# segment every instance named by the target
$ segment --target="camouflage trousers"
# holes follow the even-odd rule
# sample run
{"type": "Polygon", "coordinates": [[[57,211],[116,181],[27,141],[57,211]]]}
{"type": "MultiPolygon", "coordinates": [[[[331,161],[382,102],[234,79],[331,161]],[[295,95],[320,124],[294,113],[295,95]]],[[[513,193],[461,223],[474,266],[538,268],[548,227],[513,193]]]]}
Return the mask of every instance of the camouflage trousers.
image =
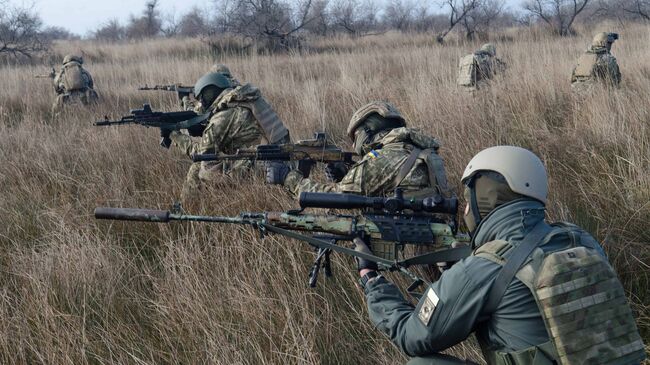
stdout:
{"type": "Polygon", "coordinates": [[[252,161],[244,160],[239,161],[227,162],[198,162],[191,165],[188,171],[185,182],[182,189],[181,196],[181,200],[185,202],[194,197],[200,196],[203,189],[209,186],[218,179],[240,177],[244,176],[251,173],[255,165],[252,161]]]}
{"type": "Polygon", "coordinates": [[[61,112],[65,106],[74,105],[90,105],[98,102],[99,98],[98,95],[94,89],[88,88],[84,90],[77,90],[67,93],[57,95],[52,107],[52,113],[55,114],[61,112]]]}

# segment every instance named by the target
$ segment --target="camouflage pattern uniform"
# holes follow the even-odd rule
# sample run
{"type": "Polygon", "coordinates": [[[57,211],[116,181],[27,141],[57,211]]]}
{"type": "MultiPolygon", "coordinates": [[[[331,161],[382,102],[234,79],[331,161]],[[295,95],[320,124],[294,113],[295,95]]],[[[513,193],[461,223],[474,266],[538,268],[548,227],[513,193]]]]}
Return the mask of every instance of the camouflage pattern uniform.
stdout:
{"type": "Polygon", "coordinates": [[[581,56],[572,72],[571,81],[573,90],[580,92],[590,90],[597,82],[612,87],[618,87],[621,80],[621,74],[615,57],[610,53],[613,42],[618,39],[618,35],[614,33],[599,33],[594,38],[592,44],[586,52],[581,56]]]}
{"type": "Polygon", "coordinates": [[[94,85],[92,77],[89,72],[82,67],[83,61],[82,57],[71,55],[67,55],[64,59],[62,68],[54,75],[53,82],[54,88],[57,94],[57,97],[53,105],[53,113],[61,111],[64,105],[79,103],[87,105],[97,102],[98,96],[94,89],[94,85]]]}
{"type": "Polygon", "coordinates": [[[297,197],[302,192],[330,192],[353,193],[362,195],[373,196],[391,195],[396,187],[402,188],[406,191],[417,191],[430,187],[428,169],[426,163],[420,158],[402,181],[396,184],[396,178],[401,168],[405,163],[414,148],[438,150],[439,144],[435,139],[413,129],[403,127],[394,129],[382,134],[378,134],[373,142],[381,147],[373,150],[366,154],[363,159],[353,166],[339,183],[319,183],[303,177],[299,171],[295,170],[290,172],[285,181],[284,186],[297,197]]]}
{"type": "Polygon", "coordinates": [[[504,73],[506,69],[506,64],[496,56],[496,48],[493,44],[487,43],[482,46],[479,50],[462,58],[459,63],[459,71],[457,81],[458,85],[464,87],[470,91],[476,90],[487,83],[488,80],[492,79],[495,75],[504,73]]]}

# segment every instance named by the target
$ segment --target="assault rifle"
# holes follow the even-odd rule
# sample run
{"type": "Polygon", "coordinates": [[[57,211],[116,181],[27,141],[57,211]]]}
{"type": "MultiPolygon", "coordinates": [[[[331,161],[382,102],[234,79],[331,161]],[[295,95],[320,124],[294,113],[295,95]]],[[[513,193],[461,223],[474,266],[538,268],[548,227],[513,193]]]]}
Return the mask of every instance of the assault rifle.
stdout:
{"type": "Polygon", "coordinates": [[[164,91],[176,92],[180,101],[186,96],[193,94],[193,86],[182,86],[178,84],[169,84],[167,85],[157,85],[150,87],[146,85],[137,89],[147,91],[151,90],[164,91]]]}
{"type": "Polygon", "coordinates": [[[203,114],[198,114],[192,111],[166,112],[153,112],[149,104],[144,104],[142,109],[134,109],[130,111],[130,115],[122,117],[120,120],[114,121],[109,120],[108,116],[103,117],[106,119],[94,123],[95,126],[107,126],[133,124],[141,125],[147,127],[161,128],[161,145],[168,146],[171,142],[167,136],[166,131],[175,130],[187,129],[191,136],[201,136],[204,128],[204,123],[209,119],[209,113],[203,114]]]}
{"type": "Polygon", "coordinates": [[[201,154],[192,156],[193,162],[210,161],[225,161],[242,160],[265,161],[304,161],[312,163],[321,162],[325,163],[341,161],[347,163],[354,163],[353,158],[355,154],[351,152],[346,152],[334,145],[328,144],[326,136],[324,132],[318,132],[313,139],[303,140],[294,143],[270,145],[261,145],[251,148],[239,149],[236,153],[231,155],[211,154],[201,154]]]}
{"type": "Polygon", "coordinates": [[[50,73],[46,74],[35,75],[34,77],[37,78],[47,78],[54,79],[56,74],[56,72],[54,68],[52,68],[50,73]]]}
{"type": "Polygon", "coordinates": [[[458,204],[457,199],[437,196],[420,199],[408,199],[403,197],[401,189],[397,189],[393,198],[371,198],[350,194],[322,193],[302,193],[299,200],[301,209],[283,212],[242,213],[237,217],[185,215],[178,208],[173,211],[99,207],[94,212],[96,219],[104,219],[168,223],[172,221],[182,221],[237,224],[254,226],[262,235],[271,232],[306,242],[317,249],[317,254],[309,275],[309,286],[315,287],[321,266],[325,271],[325,276],[331,276],[330,255],[332,251],[373,261],[384,270],[403,272],[415,280],[409,291],[425,282],[406,269],[412,266],[457,261],[469,255],[471,251],[468,245],[462,244],[469,241],[467,237],[456,235],[455,222],[449,223],[440,218],[440,214],[449,215],[455,220],[458,204]],[[363,209],[362,213],[357,215],[305,214],[305,208],[363,209]],[[340,241],[351,241],[356,237],[360,237],[370,244],[373,254],[362,253],[336,243],[340,241]],[[436,251],[407,258],[402,258],[406,244],[432,247],[436,251]]]}

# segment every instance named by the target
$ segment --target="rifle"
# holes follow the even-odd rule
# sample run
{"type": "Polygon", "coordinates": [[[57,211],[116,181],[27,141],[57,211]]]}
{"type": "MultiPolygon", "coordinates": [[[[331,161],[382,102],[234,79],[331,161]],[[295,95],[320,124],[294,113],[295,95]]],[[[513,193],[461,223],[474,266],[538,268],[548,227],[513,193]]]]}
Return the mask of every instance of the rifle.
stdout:
{"type": "Polygon", "coordinates": [[[317,132],[314,139],[302,140],[295,143],[268,145],[261,145],[251,148],[239,149],[234,155],[207,154],[192,155],[193,162],[210,161],[254,160],[265,161],[305,161],[309,163],[323,162],[324,163],[341,161],[347,163],[354,163],[353,158],[357,154],[350,152],[346,152],[334,145],[328,144],[326,136],[324,132],[317,132]]]}
{"type": "Polygon", "coordinates": [[[309,286],[315,287],[319,271],[322,265],[326,276],[332,276],[329,255],[333,251],[376,262],[383,270],[403,272],[415,280],[409,291],[425,282],[406,269],[412,266],[457,261],[471,254],[470,246],[462,244],[470,241],[466,236],[456,235],[456,224],[443,221],[438,214],[451,215],[455,221],[458,204],[457,197],[445,198],[439,195],[422,199],[404,199],[401,189],[396,189],[395,196],[387,198],[372,198],[349,194],[323,193],[302,193],[299,200],[301,209],[281,212],[242,213],[236,217],[185,215],[177,207],[174,211],[99,207],[94,212],[96,219],[104,219],[168,223],[172,221],[204,222],[249,225],[257,228],[262,236],[267,233],[275,233],[306,242],[317,249],[317,255],[309,275],[309,286]],[[362,213],[356,215],[304,214],[305,208],[363,209],[362,213]],[[340,241],[352,241],[357,236],[369,242],[373,254],[362,253],[336,243],[340,241]],[[401,258],[406,244],[435,247],[436,251],[408,258],[401,258]],[[297,232],[306,232],[312,235],[306,235],[297,232]]]}
{"type": "Polygon", "coordinates": [[[164,131],[187,129],[191,136],[201,136],[204,128],[203,124],[209,119],[210,113],[198,114],[192,111],[168,112],[153,112],[149,104],[144,104],[142,109],[134,109],[130,111],[130,115],[122,117],[120,120],[114,121],[109,120],[108,116],[105,116],[103,120],[94,123],[95,126],[110,126],[117,125],[136,124],[149,127],[161,128],[161,145],[165,146],[169,146],[171,142],[164,131]]]}
{"type": "Polygon", "coordinates": [[[54,79],[56,74],[56,72],[54,68],[52,68],[50,73],[48,74],[41,74],[33,76],[36,78],[47,78],[54,79]]]}
{"type": "Polygon", "coordinates": [[[140,90],[150,90],[167,91],[176,92],[180,101],[184,97],[193,94],[193,86],[182,86],[178,84],[169,84],[167,85],[157,85],[150,87],[146,85],[137,89],[140,90]]]}

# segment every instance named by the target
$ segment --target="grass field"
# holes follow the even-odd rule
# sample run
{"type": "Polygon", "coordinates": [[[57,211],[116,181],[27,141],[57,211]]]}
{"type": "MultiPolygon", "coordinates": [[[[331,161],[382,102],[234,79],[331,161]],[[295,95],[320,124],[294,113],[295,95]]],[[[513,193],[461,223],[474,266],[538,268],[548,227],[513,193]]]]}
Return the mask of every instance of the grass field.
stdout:
{"type": "MultiPolygon", "coordinates": [[[[350,148],[343,131],[354,109],[373,99],[391,100],[406,115],[409,125],[420,128],[441,140],[449,178],[460,189],[459,177],[470,158],[483,147],[509,143],[532,149],[544,159],[550,175],[549,220],[570,220],[586,228],[601,241],[624,283],[646,343],[650,344],[650,111],[650,27],[632,26],[616,29],[622,36],[613,49],[624,75],[621,90],[600,90],[580,101],[572,96],[569,81],[571,67],[597,30],[584,30],[578,38],[552,39],[534,31],[507,31],[495,40],[499,53],[509,66],[508,73],[490,88],[472,97],[454,87],[458,58],[480,44],[436,45],[431,36],[390,34],[372,37],[315,41],[312,51],[287,55],[215,56],[198,40],[159,40],[120,45],[79,42],[57,44],[49,60],[60,60],[65,53],[82,51],[103,102],[94,109],[70,111],[53,121],[49,113],[54,94],[49,81],[32,77],[46,72],[50,64],[0,67],[4,87],[0,93],[0,363],[91,364],[121,363],[298,364],[402,363],[407,359],[369,323],[361,292],[356,289],[352,260],[337,255],[334,260],[335,277],[309,290],[306,280],[313,253],[305,244],[272,236],[261,240],[251,228],[196,224],[164,225],[96,222],[91,214],[96,206],[167,208],[178,198],[189,162],[185,155],[158,147],[158,130],[134,127],[96,128],[90,124],[105,114],[116,118],[148,101],[155,109],[174,110],[177,102],[171,93],[137,92],[137,85],[178,82],[191,85],[215,60],[228,64],[236,78],[257,84],[296,137],[306,138],[323,129],[344,147],[350,148]]],[[[265,186],[260,176],[249,180],[218,180],[203,198],[184,207],[191,213],[235,215],[242,211],[284,210],[297,206],[280,188],[265,186]]],[[[457,346],[453,351],[478,359],[474,346],[457,346]]]]}

